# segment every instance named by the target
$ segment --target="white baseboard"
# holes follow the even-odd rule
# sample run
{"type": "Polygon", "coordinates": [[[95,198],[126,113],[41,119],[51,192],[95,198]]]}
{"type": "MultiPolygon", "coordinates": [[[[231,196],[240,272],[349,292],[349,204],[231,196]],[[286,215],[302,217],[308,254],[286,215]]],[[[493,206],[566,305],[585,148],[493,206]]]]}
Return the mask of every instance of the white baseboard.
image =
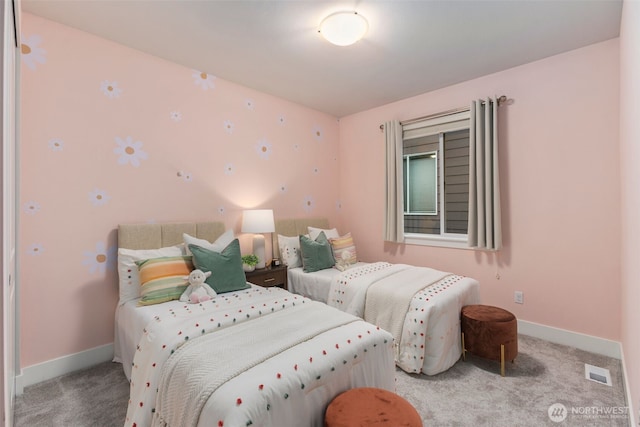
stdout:
{"type": "Polygon", "coordinates": [[[586,351],[618,359],[621,359],[621,345],[619,342],[553,327],[539,324],[518,319],[518,333],[546,340],[547,341],[577,348],[586,351]]]}
{"type": "Polygon", "coordinates": [[[22,370],[21,374],[16,376],[16,395],[21,395],[25,387],[72,372],[93,366],[113,359],[114,349],[113,344],[108,344],[80,352],[54,359],[24,368],[22,370]]]}

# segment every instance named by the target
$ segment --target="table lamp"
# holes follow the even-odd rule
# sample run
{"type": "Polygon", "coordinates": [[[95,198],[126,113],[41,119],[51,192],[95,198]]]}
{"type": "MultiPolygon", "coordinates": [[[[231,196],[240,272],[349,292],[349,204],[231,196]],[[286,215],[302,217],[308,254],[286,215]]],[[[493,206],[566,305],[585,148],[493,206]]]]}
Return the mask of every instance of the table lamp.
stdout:
{"type": "Polygon", "coordinates": [[[256,267],[258,269],[265,268],[265,238],[263,233],[271,233],[275,231],[273,210],[269,209],[258,209],[256,210],[244,210],[243,215],[241,231],[248,233],[254,233],[253,240],[253,254],[257,256],[258,260],[256,267]]]}

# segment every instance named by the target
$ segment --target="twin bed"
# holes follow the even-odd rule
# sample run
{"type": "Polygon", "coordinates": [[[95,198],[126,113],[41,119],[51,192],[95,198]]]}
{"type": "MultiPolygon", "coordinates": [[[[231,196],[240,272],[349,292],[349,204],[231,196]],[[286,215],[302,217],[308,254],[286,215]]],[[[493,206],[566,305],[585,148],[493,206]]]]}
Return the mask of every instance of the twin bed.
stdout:
{"type": "MultiPolygon", "coordinates": [[[[358,387],[376,387],[395,391],[395,364],[408,372],[423,372],[431,375],[448,369],[460,358],[459,315],[461,306],[478,302],[478,285],[475,280],[454,275],[434,273],[408,266],[383,263],[359,263],[342,273],[336,269],[323,269],[310,274],[297,267],[288,270],[289,292],[276,287],[265,288],[246,283],[246,288],[218,294],[213,300],[191,305],[175,300],[140,307],[139,280],[135,260],[187,255],[183,240],[184,233],[213,243],[226,232],[222,223],[192,223],[121,225],[118,230],[119,250],[120,301],[116,311],[115,361],[121,362],[132,387],[125,426],[238,426],[243,425],[280,426],[321,426],[327,406],[335,396],[348,389],[358,387]],[[373,309],[365,309],[365,295],[378,285],[386,300],[398,290],[398,280],[430,273],[431,286],[418,291],[405,308],[402,301],[393,304],[394,310],[377,310],[374,303],[366,301],[373,309]],[[391,333],[372,323],[384,324],[391,333]]],[[[307,233],[307,227],[329,228],[324,219],[276,220],[274,255],[279,256],[277,236],[296,236],[307,233]]]]}
{"type": "Polygon", "coordinates": [[[212,300],[198,304],[171,301],[144,306],[138,306],[139,297],[132,291],[140,286],[130,258],[163,257],[162,248],[170,255],[182,250],[183,233],[213,242],[225,231],[219,223],[121,225],[118,230],[119,252],[120,300],[116,312],[115,361],[121,362],[131,385],[130,398],[125,426],[294,426],[321,426],[327,404],[340,393],[353,387],[377,387],[393,391],[396,387],[392,335],[356,317],[279,288],[264,288],[252,285],[246,289],[222,293],[212,300]]]}
{"type": "MultiPolygon", "coordinates": [[[[427,268],[400,264],[358,262],[342,272],[334,267],[306,273],[302,267],[288,268],[288,287],[291,292],[311,298],[362,318],[392,333],[395,343],[395,358],[397,366],[407,372],[434,375],[447,370],[459,360],[462,351],[460,336],[460,313],[462,306],[479,303],[479,283],[474,279],[427,268]]],[[[327,219],[277,220],[273,241],[274,249],[279,247],[279,236],[295,236],[308,234],[310,227],[331,232],[327,219]]]]}

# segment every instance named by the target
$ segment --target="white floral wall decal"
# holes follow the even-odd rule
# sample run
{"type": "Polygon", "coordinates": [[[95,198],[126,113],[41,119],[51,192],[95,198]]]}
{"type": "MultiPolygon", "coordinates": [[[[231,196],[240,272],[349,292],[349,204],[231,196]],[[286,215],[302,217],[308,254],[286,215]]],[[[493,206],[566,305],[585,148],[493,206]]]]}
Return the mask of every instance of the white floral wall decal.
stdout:
{"type": "Polygon", "coordinates": [[[34,201],[27,201],[23,206],[23,212],[24,212],[30,215],[34,215],[40,211],[41,210],[41,206],[38,202],[34,201]]]}
{"type": "Polygon", "coordinates": [[[280,115],[278,119],[278,124],[283,125],[286,123],[286,117],[284,115],[280,115]]]}
{"type": "Polygon", "coordinates": [[[225,207],[223,206],[219,206],[217,210],[218,210],[218,214],[221,216],[223,216],[225,213],[225,207]]]}
{"type": "Polygon", "coordinates": [[[286,193],[287,191],[287,186],[285,184],[281,184],[279,188],[279,191],[282,193],[286,193]]]}
{"type": "Polygon", "coordinates": [[[171,120],[173,120],[175,122],[180,122],[182,119],[182,113],[179,111],[173,111],[169,113],[171,120]]]}
{"type": "Polygon", "coordinates": [[[230,134],[232,134],[234,130],[234,126],[235,127],[233,122],[229,120],[225,120],[223,125],[226,132],[230,134]]]}
{"type": "Polygon", "coordinates": [[[185,171],[181,171],[177,174],[182,178],[183,181],[188,182],[192,182],[193,178],[193,177],[192,173],[185,171]]]}
{"type": "Polygon", "coordinates": [[[102,91],[104,95],[111,99],[118,98],[122,94],[123,90],[119,87],[117,82],[113,81],[113,82],[106,80],[101,82],[100,86],[100,90],[102,91]]]}
{"type": "Polygon", "coordinates": [[[314,210],[315,206],[315,202],[313,197],[309,195],[304,197],[303,202],[303,208],[306,212],[310,212],[314,210]]]}
{"type": "Polygon", "coordinates": [[[231,175],[234,173],[235,169],[234,165],[231,163],[227,163],[224,167],[224,171],[225,175],[231,175]]]}
{"type": "Polygon", "coordinates": [[[245,102],[245,107],[250,110],[253,110],[255,108],[255,104],[253,100],[251,99],[246,99],[245,102]]]}
{"type": "Polygon", "coordinates": [[[317,125],[313,127],[312,131],[313,137],[316,141],[320,142],[323,141],[323,131],[321,126],[317,125]]]}
{"type": "Polygon", "coordinates": [[[88,197],[91,203],[95,206],[102,206],[106,204],[111,198],[106,191],[96,188],[89,192],[88,197]]]}
{"type": "Polygon", "coordinates": [[[50,150],[56,152],[62,151],[64,148],[64,141],[59,138],[53,138],[48,141],[48,145],[50,150]]]}
{"type": "Polygon", "coordinates": [[[30,244],[27,248],[27,254],[31,255],[32,256],[37,256],[41,255],[44,251],[44,248],[42,244],[38,243],[30,244]]]}
{"type": "Polygon", "coordinates": [[[117,146],[114,150],[114,153],[119,156],[118,160],[118,164],[123,165],[130,164],[135,167],[139,167],[141,160],[145,160],[148,158],[148,154],[142,150],[143,143],[139,141],[134,142],[131,136],[128,136],[122,140],[119,136],[115,138],[117,146]]]}
{"type": "Polygon", "coordinates": [[[114,264],[116,256],[116,248],[114,247],[107,248],[105,242],[100,241],[95,244],[95,249],[90,251],[84,251],[84,258],[82,264],[88,267],[90,273],[93,274],[97,273],[104,274],[108,268],[114,264]]]}
{"type": "Polygon", "coordinates": [[[259,156],[264,159],[268,159],[270,156],[272,151],[272,147],[271,143],[266,140],[266,138],[261,138],[263,139],[259,140],[256,146],[256,150],[259,156]]]}
{"type": "Polygon", "coordinates": [[[40,35],[32,35],[26,38],[22,37],[21,52],[21,58],[25,65],[32,70],[36,70],[37,64],[46,64],[46,50],[39,46],[42,41],[40,35]]]}
{"type": "Polygon", "coordinates": [[[203,90],[206,90],[215,88],[215,76],[197,70],[193,70],[192,76],[194,80],[195,85],[199,87],[203,90]]]}

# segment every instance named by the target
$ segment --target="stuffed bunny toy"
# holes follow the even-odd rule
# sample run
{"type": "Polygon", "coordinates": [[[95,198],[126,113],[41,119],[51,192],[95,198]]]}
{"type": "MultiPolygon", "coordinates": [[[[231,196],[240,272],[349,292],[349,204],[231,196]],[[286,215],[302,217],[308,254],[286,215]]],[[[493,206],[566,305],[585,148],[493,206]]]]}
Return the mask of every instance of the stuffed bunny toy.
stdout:
{"type": "Polygon", "coordinates": [[[214,298],[217,294],[205,281],[211,274],[211,272],[204,272],[198,269],[191,271],[190,276],[185,276],[184,279],[188,279],[189,285],[180,297],[180,302],[189,302],[193,304],[200,303],[214,298]]]}

